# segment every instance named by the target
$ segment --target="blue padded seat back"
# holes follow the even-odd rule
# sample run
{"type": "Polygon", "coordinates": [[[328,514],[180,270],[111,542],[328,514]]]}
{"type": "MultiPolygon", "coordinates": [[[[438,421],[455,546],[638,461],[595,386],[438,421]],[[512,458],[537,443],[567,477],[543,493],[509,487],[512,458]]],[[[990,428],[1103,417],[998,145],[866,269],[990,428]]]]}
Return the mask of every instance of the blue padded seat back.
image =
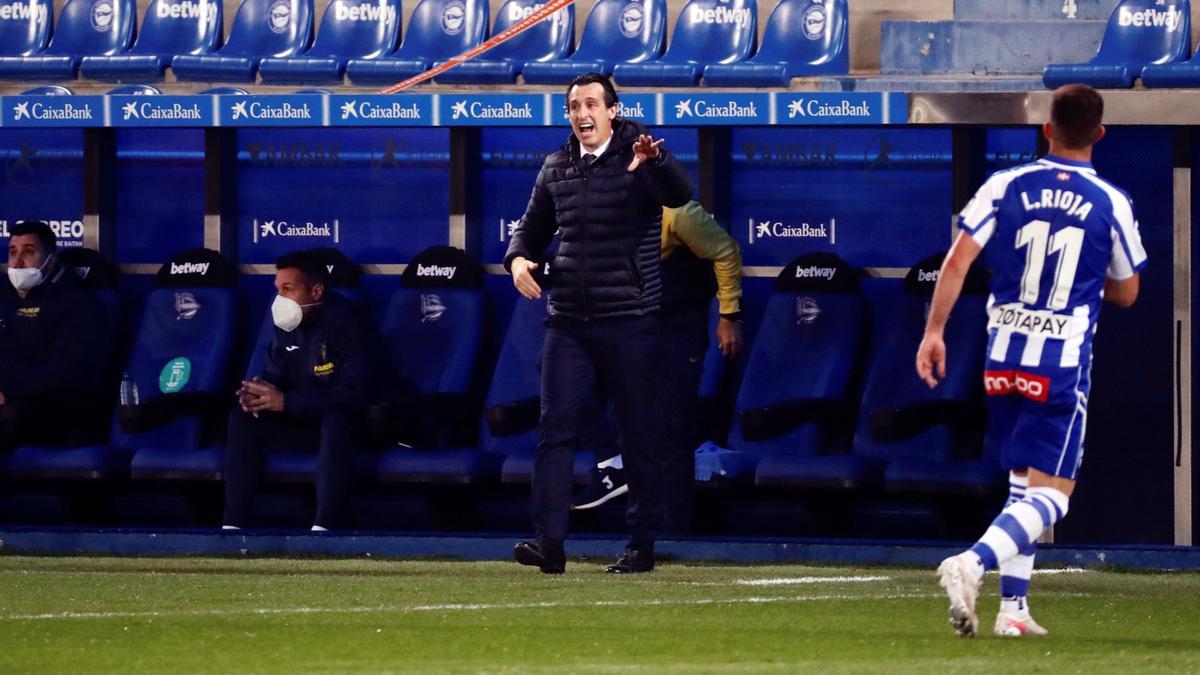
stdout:
{"type": "Polygon", "coordinates": [[[577,51],[572,59],[583,60],[597,59],[615,62],[636,63],[656,58],[662,55],[666,40],[666,0],[599,0],[590,13],[577,51]]]}
{"type": "Polygon", "coordinates": [[[53,2],[41,0],[12,0],[7,2],[0,2],[0,56],[28,56],[42,51],[48,45],[53,25],[53,2]]]}
{"type": "Polygon", "coordinates": [[[802,63],[816,65],[847,57],[848,17],[849,11],[845,0],[781,0],[769,17],[759,52],[752,58],[757,63],[776,62],[802,63]]]}
{"type": "Polygon", "coordinates": [[[195,55],[210,52],[219,47],[223,33],[223,3],[218,0],[155,0],[146,9],[139,36],[130,53],[135,54],[173,55],[182,54],[195,55]]]}
{"type": "Polygon", "coordinates": [[[537,411],[539,404],[541,363],[545,334],[544,321],[548,315],[547,294],[543,293],[542,299],[537,301],[517,300],[498,356],[485,402],[485,418],[488,410],[521,402],[530,407],[532,426],[518,433],[494,435],[486,418],[481,428],[481,449],[508,455],[511,451],[527,451],[535,446],[538,438],[537,411]]]}
{"type": "Polygon", "coordinates": [[[476,365],[483,332],[484,298],[481,291],[472,289],[401,289],[393,295],[381,327],[394,370],[394,375],[411,384],[422,394],[464,393],[468,390],[476,365]]]}
{"type": "Polygon", "coordinates": [[[704,367],[698,392],[700,399],[714,399],[719,395],[722,382],[726,371],[727,361],[720,349],[715,337],[717,324],[719,320],[719,307],[715,297],[710,306],[708,328],[709,344],[704,357],[704,367]]]}
{"type": "Polygon", "coordinates": [[[128,50],[133,41],[135,30],[136,6],[133,0],[69,0],[62,10],[53,36],[43,55],[111,55],[128,50]]]}
{"type": "Polygon", "coordinates": [[[284,57],[300,52],[311,43],[313,16],[313,0],[245,0],[237,11],[228,41],[218,52],[221,56],[236,56],[259,57],[265,56],[284,57]]]}
{"type": "Polygon", "coordinates": [[[421,0],[410,17],[408,31],[396,55],[399,58],[411,59],[422,58],[430,61],[449,58],[478,45],[487,37],[489,9],[488,0],[421,0]]]}
{"type": "Polygon", "coordinates": [[[108,91],[106,95],[139,96],[146,96],[161,95],[162,91],[156,87],[150,85],[140,84],[133,84],[131,85],[123,85],[108,91]]]}
{"type": "MultiPolygon", "coordinates": [[[[574,44],[575,8],[573,4],[562,9],[513,38],[485,52],[480,58],[488,60],[497,60],[511,58],[529,62],[563,58],[569,54],[574,44]]],[[[499,8],[491,33],[498,34],[525,18],[544,3],[537,0],[508,0],[499,8]]]]}
{"type": "Polygon", "coordinates": [[[1112,11],[1097,55],[1089,62],[1093,65],[1144,64],[1155,64],[1186,60],[1190,52],[1191,37],[1190,22],[1190,3],[1182,0],[1168,0],[1169,4],[1163,7],[1160,0],[1124,0],[1112,11]]]}
{"type": "Polygon", "coordinates": [[[673,36],[663,60],[672,62],[709,63],[730,63],[745,60],[754,50],[757,40],[757,5],[755,0],[691,0],[681,10],[673,36]]]}
{"type": "MultiPolygon", "coordinates": [[[[901,457],[940,461],[947,461],[954,457],[959,438],[948,424],[934,424],[907,438],[881,438],[882,433],[872,430],[872,419],[879,426],[882,415],[911,413],[914,409],[942,404],[960,404],[959,410],[981,406],[983,357],[987,339],[986,282],[976,267],[946,326],[945,337],[948,355],[946,379],[932,390],[915,374],[914,358],[923,335],[934,280],[930,274],[919,287],[912,272],[906,282],[906,288],[887,310],[867,376],[854,439],[854,453],[891,459],[901,457]]],[[[938,254],[914,267],[914,271],[931,272],[938,269],[945,254],[938,254]]]]}
{"type": "Polygon", "coordinates": [[[402,6],[401,0],[332,0],[325,11],[316,40],[305,56],[332,56],[344,58],[374,58],[394,52],[399,42],[402,22],[401,12],[402,6]]]}
{"type": "MultiPolygon", "coordinates": [[[[760,454],[775,453],[805,455],[817,454],[823,449],[832,418],[808,420],[765,438],[756,433],[757,440],[748,440],[743,417],[765,411],[787,410],[790,405],[811,405],[844,406],[853,392],[866,333],[866,303],[857,286],[857,272],[832,254],[808,254],[784,266],[760,323],[736,400],[729,444],[731,449],[760,454]]],[[[776,421],[780,413],[771,413],[776,421]]]]}
{"type": "Polygon", "coordinates": [[[69,88],[58,85],[45,85],[22,91],[19,95],[24,96],[56,96],[63,95],[70,96],[75,93],[69,88]]]}

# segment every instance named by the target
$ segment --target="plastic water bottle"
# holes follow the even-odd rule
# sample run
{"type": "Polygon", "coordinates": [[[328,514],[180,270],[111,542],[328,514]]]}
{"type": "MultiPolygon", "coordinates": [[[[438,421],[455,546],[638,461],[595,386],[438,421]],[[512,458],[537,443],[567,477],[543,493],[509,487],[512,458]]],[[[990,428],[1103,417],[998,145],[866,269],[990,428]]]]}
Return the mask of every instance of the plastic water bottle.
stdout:
{"type": "Polygon", "coordinates": [[[129,372],[124,372],[122,378],[120,385],[119,396],[121,406],[135,406],[139,404],[139,398],[138,389],[129,372]]]}

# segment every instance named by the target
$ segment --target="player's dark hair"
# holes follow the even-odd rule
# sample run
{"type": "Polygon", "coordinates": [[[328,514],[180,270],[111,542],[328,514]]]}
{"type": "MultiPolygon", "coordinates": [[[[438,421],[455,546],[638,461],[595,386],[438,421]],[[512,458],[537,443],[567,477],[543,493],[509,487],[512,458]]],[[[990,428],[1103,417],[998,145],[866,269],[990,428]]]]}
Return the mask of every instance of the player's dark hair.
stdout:
{"type": "Polygon", "coordinates": [[[43,254],[48,255],[55,253],[57,245],[57,238],[52,228],[44,221],[31,221],[22,221],[14,225],[9,231],[10,237],[29,235],[35,235],[39,241],[43,250],[43,254]]]}
{"type": "Polygon", "coordinates": [[[277,270],[289,269],[298,269],[306,278],[307,283],[311,286],[318,283],[328,286],[330,274],[324,264],[310,251],[296,251],[285,254],[278,259],[276,263],[277,270]]]}
{"type": "Polygon", "coordinates": [[[1072,84],[1061,87],[1054,91],[1051,109],[1051,124],[1054,130],[1056,142],[1067,149],[1083,149],[1096,142],[1103,117],[1104,106],[1103,97],[1092,87],[1082,84],[1072,84]]]}
{"type": "Polygon", "coordinates": [[[600,73],[594,72],[589,72],[578,76],[571,81],[566,90],[567,100],[566,104],[569,109],[570,93],[573,88],[579,86],[584,86],[595,83],[601,84],[604,90],[604,100],[606,108],[611,108],[617,105],[619,100],[614,86],[609,78],[600,73]]]}

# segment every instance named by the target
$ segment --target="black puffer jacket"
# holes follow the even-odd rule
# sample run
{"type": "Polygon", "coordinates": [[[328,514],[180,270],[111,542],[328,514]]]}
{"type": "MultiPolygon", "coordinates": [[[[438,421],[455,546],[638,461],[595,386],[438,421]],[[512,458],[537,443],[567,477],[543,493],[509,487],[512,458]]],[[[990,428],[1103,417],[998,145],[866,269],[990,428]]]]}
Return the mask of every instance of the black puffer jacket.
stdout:
{"type": "Polygon", "coordinates": [[[619,119],[613,121],[613,135],[607,150],[588,167],[580,158],[579,142],[573,135],[565,146],[548,157],[542,166],[525,213],[513,234],[504,262],[506,270],[517,256],[538,262],[557,229],[562,240],[549,267],[550,307],[553,314],[584,319],[638,316],[658,311],[662,292],[660,264],[662,206],[681,207],[691,198],[691,181],[682,166],[664,147],[656,159],[642,164],[633,173],[626,170],[634,156],[632,144],[646,129],[634,121],[619,119]]]}

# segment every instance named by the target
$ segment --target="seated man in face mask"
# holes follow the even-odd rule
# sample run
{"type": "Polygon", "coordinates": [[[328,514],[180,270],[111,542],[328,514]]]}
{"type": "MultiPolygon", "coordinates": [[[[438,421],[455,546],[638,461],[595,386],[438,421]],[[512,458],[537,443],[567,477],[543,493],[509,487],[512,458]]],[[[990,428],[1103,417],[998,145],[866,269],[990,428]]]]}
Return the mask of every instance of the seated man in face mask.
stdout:
{"type": "Polygon", "coordinates": [[[58,261],[56,235],[46,222],[24,221],[10,228],[7,271],[9,282],[0,289],[0,414],[1,444],[9,447],[20,444],[65,445],[91,442],[87,433],[96,431],[93,418],[103,415],[102,351],[95,348],[89,336],[106,322],[100,304],[81,284],[79,278],[58,261]]]}
{"type": "Polygon", "coordinates": [[[339,295],[327,291],[328,271],[311,253],[298,251],[279,258],[275,283],[278,294],[271,307],[276,333],[268,346],[268,360],[262,374],[244,382],[236,393],[238,404],[229,417],[226,452],[224,525],[227,530],[245,526],[262,469],[264,448],[298,449],[313,448],[318,453],[316,473],[317,509],[313,532],[342,525],[345,498],[351,477],[355,435],[371,393],[372,369],[368,356],[368,337],[372,329],[361,310],[339,295]]]}

